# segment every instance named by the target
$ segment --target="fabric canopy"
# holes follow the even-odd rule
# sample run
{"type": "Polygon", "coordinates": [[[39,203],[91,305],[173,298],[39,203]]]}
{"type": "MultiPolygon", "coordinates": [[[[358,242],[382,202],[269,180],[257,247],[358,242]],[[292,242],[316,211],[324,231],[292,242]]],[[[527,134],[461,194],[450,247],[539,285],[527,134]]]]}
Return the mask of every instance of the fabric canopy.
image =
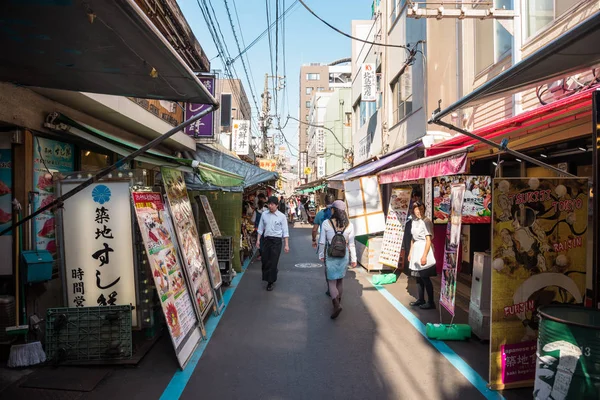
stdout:
{"type": "Polygon", "coordinates": [[[382,184],[396,183],[440,176],[461,174],[466,172],[467,160],[467,153],[472,147],[465,148],[430,157],[426,157],[406,164],[385,170],[379,173],[379,183],[382,184]]]}
{"type": "Polygon", "coordinates": [[[433,115],[430,122],[438,121],[455,110],[487,100],[521,91],[544,82],[581,71],[600,63],[600,53],[597,49],[600,38],[600,11],[596,13],[535,52],[520,62],[511,67],[445,109],[433,115]]]}
{"type": "Polygon", "coordinates": [[[367,163],[355,167],[342,174],[329,178],[328,181],[345,181],[355,179],[364,176],[373,175],[385,168],[396,164],[405,158],[409,161],[417,158],[416,152],[413,151],[423,146],[420,140],[417,142],[409,145],[383,157],[367,163]]]}
{"type": "MultiPolygon", "coordinates": [[[[173,157],[163,153],[154,150],[150,150],[143,156],[136,157],[136,160],[154,165],[170,167],[192,174],[197,173],[203,181],[212,185],[221,187],[240,186],[243,181],[243,177],[230,172],[202,162],[196,162],[186,159],[173,157]]],[[[92,143],[125,157],[141,147],[137,144],[123,140],[86,124],[74,120],[63,114],[58,114],[53,123],[62,123],[68,126],[68,131],[78,137],[92,143]]]]}
{"type": "MultiPolygon", "coordinates": [[[[227,171],[231,174],[237,175],[243,178],[243,183],[236,187],[229,188],[230,191],[242,191],[246,188],[260,183],[278,179],[278,173],[267,171],[239,159],[223,153],[202,144],[197,144],[196,152],[185,152],[184,154],[187,159],[191,159],[205,163],[218,168],[218,169],[227,171]]],[[[186,178],[186,183],[190,190],[220,190],[221,188],[209,182],[200,182],[186,178]]]]}

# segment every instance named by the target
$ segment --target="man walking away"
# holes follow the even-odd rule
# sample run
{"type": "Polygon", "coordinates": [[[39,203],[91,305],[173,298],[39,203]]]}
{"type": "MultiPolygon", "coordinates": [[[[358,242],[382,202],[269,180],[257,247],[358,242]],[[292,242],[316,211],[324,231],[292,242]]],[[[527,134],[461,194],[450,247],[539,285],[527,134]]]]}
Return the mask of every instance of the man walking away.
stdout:
{"type": "Polygon", "coordinates": [[[262,280],[267,282],[267,291],[273,291],[273,284],[277,281],[278,265],[282,244],[282,237],[284,242],[284,252],[289,253],[289,236],[288,225],[285,216],[277,209],[279,201],[274,195],[268,199],[268,206],[269,212],[264,212],[261,217],[258,229],[257,247],[261,248],[262,264],[262,280]]]}
{"type": "MultiPolygon", "coordinates": [[[[318,232],[322,231],[322,225],[323,221],[330,219],[332,215],[331,207],[335,199],[333,195],[327,194],[325,197],[326,208],[318,212],[315,217],[313,224],[312,233],[312,244],[313,248],[318,249],[317,236],[318,232]]],[[[327,280],[327,276],[326,265],[325,266],[325,275],[327,288],[326,295],[330,296],[329,288],[327,280]]]]}
{"type": "Polygon", "coordinates": [[[279,204],[278,205],[278,209],[282,214],[286,215],[286,204],[283,196],[280,196],[279,204]]]}

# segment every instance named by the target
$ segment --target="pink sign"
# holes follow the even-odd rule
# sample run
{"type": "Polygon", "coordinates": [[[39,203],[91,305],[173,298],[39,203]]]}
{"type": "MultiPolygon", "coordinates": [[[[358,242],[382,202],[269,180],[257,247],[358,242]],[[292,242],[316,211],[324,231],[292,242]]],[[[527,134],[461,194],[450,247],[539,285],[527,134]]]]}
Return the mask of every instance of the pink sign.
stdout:
{"type": "Polygon", "coordinates": [[[536,354],[537,344],[535,340],[521,343],[501,345],[502,369],[502,378],[503,384],[532,380],[535,378],[536,364],[536,354]]]}

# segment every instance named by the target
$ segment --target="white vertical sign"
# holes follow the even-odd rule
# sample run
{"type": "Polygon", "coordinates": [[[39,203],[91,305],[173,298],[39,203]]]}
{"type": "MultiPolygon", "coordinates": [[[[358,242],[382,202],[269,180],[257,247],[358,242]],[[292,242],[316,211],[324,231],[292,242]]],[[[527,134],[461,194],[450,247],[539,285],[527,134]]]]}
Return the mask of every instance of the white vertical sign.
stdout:
{"type": "MultiPolygon", "coordinates": [[[[104,182],[92,185],[66,201],[62,212],[65,277],[68,307],[82,307],[116,305],[136,305],[131,206],[129,180],[119,182],[104,182]]],[[[80,183],[64,183],[60,185],[61,195],[70,191],[80,183]]],[[[137,313],[132,313],[132,325],[137,326],[137,313]]]]}
{"type": "Polygon", "coordinates": [[[325,176],[326,174],[326,161],[325,157],[321,156],[318,157],[317,172],[317,178],[319,179],[325,176]]]}
{"type": "Polygon", "coordinates": [[[376,81],[376,76],[375,65],[370,63],[363,63],[362,66],[362,94],[361,101],[366,102],[373,102],[377,100],[376,81]]]}
{"type": "Polygon", "coordinates": [[[233,151],[238,155],[248,155],[250,151],[251,134],[250,129],[250,120],[233,120],[233,147],[233,151]]]}
{"type": "Polygon", "coordinates": [[[319,155],[325,152],[325,139],[324,130],[320,128],[319,128],[316,135],[317,137],[316,147],[316,151],[319,155]]]}

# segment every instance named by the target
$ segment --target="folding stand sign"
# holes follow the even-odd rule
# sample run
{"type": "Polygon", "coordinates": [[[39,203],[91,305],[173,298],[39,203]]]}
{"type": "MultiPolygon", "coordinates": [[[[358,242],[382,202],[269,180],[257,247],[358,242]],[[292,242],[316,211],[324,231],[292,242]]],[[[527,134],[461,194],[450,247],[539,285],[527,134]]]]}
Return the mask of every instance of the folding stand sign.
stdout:
{"type": "Polygon", "coordinates": [[[215,247],[212,235],[211,233],[202,234],[202,241],[205,259],[211,280],[212,285],[215,296],[215,302],[218,315],[225,305],[221,288],[223,282],[216,253],[215,247]],[[221,302],[218,301],[217,295],[221,298],[221,302]]]}

